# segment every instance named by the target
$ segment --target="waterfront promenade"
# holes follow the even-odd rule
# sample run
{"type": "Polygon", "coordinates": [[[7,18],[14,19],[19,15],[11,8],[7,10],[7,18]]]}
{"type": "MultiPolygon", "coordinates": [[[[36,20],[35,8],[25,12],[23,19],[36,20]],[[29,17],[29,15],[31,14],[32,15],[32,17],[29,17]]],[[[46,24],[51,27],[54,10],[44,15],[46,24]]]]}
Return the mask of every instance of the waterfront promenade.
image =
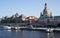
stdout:
{"type": "Polygon", "coordinates": [[[47,31],[45,30],[49,29],[54,32],[60,32],[60,28],[43,28],[39,27],[41,28],[19,28],[22,30],[30,30],[41,31],[47,31]]]}
{"type": "MultiPolygon", "coordinates": [[[[31,28],[31,25],[27,25],[26,23],[1,23],[0,26],[5,27],[3,26],[8,26],[7,29],[9,30],[8,27],[12,27],[11,28],[10,31],[13,27],[14,30],[29,30],[41,31],[45,31],[50,28],[44,27],[33,27],[33,24],[31,28]],[[19,29],[17,29],[17,28],[18,28],[19,29]]],[[[58,32],[56,31],[60,32],[60,28],[56,27],[58,28],[53,28],[53,27],[49,29],[55,32],[58,32]]]]}

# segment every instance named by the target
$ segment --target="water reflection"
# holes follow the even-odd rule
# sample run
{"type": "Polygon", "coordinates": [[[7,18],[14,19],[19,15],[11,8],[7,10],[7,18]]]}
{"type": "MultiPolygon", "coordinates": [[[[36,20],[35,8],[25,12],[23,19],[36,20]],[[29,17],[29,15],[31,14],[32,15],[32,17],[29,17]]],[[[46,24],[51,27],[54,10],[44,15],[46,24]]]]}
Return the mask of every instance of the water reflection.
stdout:
{"type": "Polygon", "coordinates": [[[0,38],[59,38],[60,37],[60,33],[53,33],[55,32],[49,33],[38,31],[33,31],[21,30],[0,30],[0,38]]]}
{"type": "Polygon", "coordinates": [[[49,34],[51,33],[47,33],[47,37],[49,38],[49,34]]]}
{"type": "Polygon", "coordinates": [[[54,33],[47,33],[47,38],[54,38],[54,33]]]}
{"type": "MultiPolygon", "coordinates": [[[[15,31],[15,32],[22,31],[27,31],[25,30],[5,30],[6,31],[12,31],[10,32],[15,31]]],[[[0,31],[1,31],[1,30],[0,29],[0,31]]],[[[3,31],[4,31],[4,30],[3,30],[3,31]]]]}
{"type": "Polygon", "coordinates": [[[12,31],[10,30],[6,30],[10,32],[12,31]]]}
{"type": "Polygon", "coordinates": [[[21,34],[21,38],[25,38],[25,30],[21,30],[20,33],[21,31],[20,36],[21,34]]]}

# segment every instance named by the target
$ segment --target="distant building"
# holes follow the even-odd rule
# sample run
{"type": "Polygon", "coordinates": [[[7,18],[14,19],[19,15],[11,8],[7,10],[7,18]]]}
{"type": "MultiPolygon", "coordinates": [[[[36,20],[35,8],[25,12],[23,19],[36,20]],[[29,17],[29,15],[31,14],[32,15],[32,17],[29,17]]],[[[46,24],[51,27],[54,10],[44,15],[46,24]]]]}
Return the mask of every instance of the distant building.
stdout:
{"type": "Polygon", "coordinates": [[[41,13],[41,16],[51,17],[52,15],[52,14],[49,10],[47,6],[47,3],[45,3],[45,7],[43,11],[43,13],[41,13]]]}
{"type": "Polygon", "coordinates": [[[26,18],[26,22],[30,24],[31,23],[35,22],[39,19],[38,18],[34,16],[30,16],[26,18]]]}
{"type": "Polygon", "coordinates": [[[18,24],[16,23],[27,25],[28,24],[32,24],[33,26],[42,27],[60,27],[60,16],[54,16],[53,17],[52,12],[50,12],[48,8],[47,3],[45,3],[45,8],[44,6],[43,13],[42,11],[39,18],[38,18],[34,16],[31,16],[27,17],[22,14],[20,15],[19,16],[17,12],[16,14],[11,16],[11,17],[6,16],[2,19],[0,19],[0,23],[14,23],[18,24]]]}
{"type": "Polygon", "coordinates": [[[0,24],[2,19],[3,18],[0,18],[0,24]]]}
{"type": "Polygon", "coordinates": [[[50,12],[47,6],[47,3],[45,3],[45,8],[44,6],[43,13],[42,11],[39,19],[38,22],[41,26],[48,27],[46,26],[53,27],[55,26],[53,25],[58,26],[59,26],[60,22],[60,16],[52,16],[52,12],[50,12]]]}
{"type": "Polygon", "coordinates": [[[1,23],[21,23],[25,21],[26,17],[25,16],[21,14],[19,17],[17,13],[16,14],[11,16],[12,17],[5,16],[1,21],[1,23]]]}

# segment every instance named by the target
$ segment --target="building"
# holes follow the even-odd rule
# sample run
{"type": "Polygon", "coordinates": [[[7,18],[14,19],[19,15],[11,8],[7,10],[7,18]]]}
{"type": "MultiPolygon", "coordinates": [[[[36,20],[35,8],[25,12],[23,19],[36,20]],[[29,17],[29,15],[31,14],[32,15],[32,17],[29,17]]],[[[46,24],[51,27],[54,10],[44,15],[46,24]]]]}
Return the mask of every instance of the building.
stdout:
{"type": "Polygon", "coordinates": [[[35,22],[39,19],[38,18],[34,16],[30,16],[26,18],[26,23],[30,24],[35,22]]]}
{"type": "Polygon", "coordinates": [[[13,23],[17,24],[18,23],[22,25],[32,24],[33,26],[42,27],[60,27],[60,16],[53,16],[51,11],[49,11],[47,3],[45,3],[45,8],[44,6],[43,12],[40,13],[40,17],[38,18],[34,16],[31,16],[27,17],[22,14],[20,15],[19,16],[17,12],[15,15],[13,15],[10,17],[7,16],[2,19],[0,19],[0,23],[7,23],[5,24],[9,23],[13,23]]]}
{"type": "Polygon", "coordinates": [[[52,15],[52,14],[49,10],[47,6],[47,3],[45,3],[45,6],[43,10],[43,13],[41,13],[41,16],[51,17],[52,15]]]}
{"type": "Polygon", "coordinates": [[[25,21],[26,17],[23,15],[22,14],[18,16],[17,12],[16,14],[11,16],[12,17],[5,16],[2,20],[1,18],[1,23],[21,23],[25,21]]]}
{"type": "Polygon", "coordinates": [[[52,16],[52,12],[50,12],[48,8],[47,3],[45,3],[45,8],[44,6],[43,13],[42,11],[39,19],[38,22],[41,26],[46,27],[56,27],[60,25],[60,16],[52,16]]]}

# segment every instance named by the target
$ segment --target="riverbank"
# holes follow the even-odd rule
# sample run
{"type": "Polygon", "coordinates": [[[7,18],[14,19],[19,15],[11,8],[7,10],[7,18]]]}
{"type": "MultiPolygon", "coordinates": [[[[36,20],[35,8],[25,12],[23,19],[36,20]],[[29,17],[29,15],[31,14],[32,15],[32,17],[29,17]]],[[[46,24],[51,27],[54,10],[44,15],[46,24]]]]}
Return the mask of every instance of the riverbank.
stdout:
{"type": "Polygon", "coordinates": [[[8,27],[4,26],[6,27],[0,27],[0,30],[25,30],[36,31],[44,31],[47,32],[45,31],[50,32],[60,32],[60,28],[44,28],[38,27],[40,28],[34,27],[8,27]]]}

